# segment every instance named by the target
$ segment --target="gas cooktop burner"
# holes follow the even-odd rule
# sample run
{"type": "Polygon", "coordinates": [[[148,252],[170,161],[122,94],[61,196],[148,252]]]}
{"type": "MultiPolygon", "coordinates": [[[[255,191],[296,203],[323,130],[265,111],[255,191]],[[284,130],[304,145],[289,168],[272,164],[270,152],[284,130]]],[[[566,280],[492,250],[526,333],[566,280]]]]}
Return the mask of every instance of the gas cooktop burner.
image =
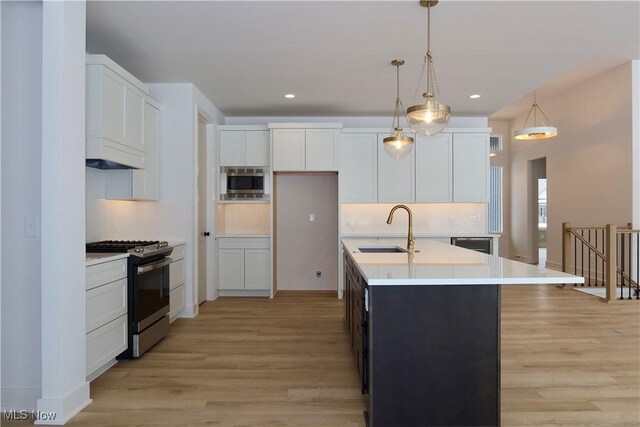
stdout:
{"type": "Polygon", "coordinates": [[[86,244],[86,253],[130,253],[137,256],[146,256],[165,251],[172,252],[167,241],[130,241],[104,240],[106,241],[95,242],[86,244]]]}

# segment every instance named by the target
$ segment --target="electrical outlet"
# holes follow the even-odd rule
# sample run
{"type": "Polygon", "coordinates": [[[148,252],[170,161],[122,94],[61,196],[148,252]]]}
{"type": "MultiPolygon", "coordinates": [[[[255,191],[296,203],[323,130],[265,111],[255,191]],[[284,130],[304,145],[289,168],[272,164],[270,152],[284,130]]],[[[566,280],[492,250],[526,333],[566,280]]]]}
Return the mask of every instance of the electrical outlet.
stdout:
{"type": "Polygon", "coordinates": [[[479,214],[469,215],[469,221],[472,222],[479,222],[480,220],[480,216],[479,214]]]}
{"type": "Polygon", "coordinates": [[[309,220],[310,222],[314,222],[315,220],[315,213],[310,213],[309,216],[309,220]]]}
{"type": "Polygon", "coordinates": [[[316,278],[321,278],[322,274],[322,272],[320,271],[316,271],[316,278]]]}
{"type": "Polygon", "coordinates": [[[453,215],[449,215],[448,217],[448,221],[449,223],[453,223],[455,220],[455,216],[453,215]]]}

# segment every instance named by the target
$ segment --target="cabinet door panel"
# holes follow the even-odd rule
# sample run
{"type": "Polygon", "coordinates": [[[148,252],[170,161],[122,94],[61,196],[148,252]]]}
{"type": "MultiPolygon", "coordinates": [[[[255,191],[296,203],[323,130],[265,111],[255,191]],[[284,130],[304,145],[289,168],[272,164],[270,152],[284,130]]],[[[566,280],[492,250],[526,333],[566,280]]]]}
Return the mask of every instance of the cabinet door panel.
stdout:
{"type": "Polygon", "coordinates": [[[430,137],[419,136],[416,142],[416,202],[420,203],[441,202],[449,202],[453,201],[452,190],[452,138],[451,134],[441,134],[430,137]]]}
{"type": "Polygon", "coordinates": [[[268,167],[270,163],[269,136],[269,131],[246,131],[245,136],[245,166],[259,166],[268,167]]]}
{"type": "Polygon", "coordinates": [[[383,139],[389,135],[381,134],[378,137],[378,166],[377,170],[378,174],[378,203],[398,203],[413,202],[415,199],[415,193],[414,189],[415,175],[414,171],[415,165],[415,144],[410,153],[400,159],[393,158],[386,154],[384,148],[383,139]]]}
{"type": "Polygon", "coordinates": [[[145,148],[143,138],[143,122],[144,100],[142,96],[127,86],[125,94],[125,145],[134,149],[145,152],[145,148]]]}
{"type": "Polygon", "coordinates": [[[105,71],[102,78],[102,95],[103,99],[102,106],[102,135],[106,138],[119,143],[124,143],[125,103],[125,85],[105,71]]]}
{"type": "Polygon", "coordinates": [[[340,144],[340,197],[342,203],[375,203],[377,199],[377,164],[378,152],[376,147],[377,141],[377,134],[342,134],[340,144]]]}
{"type": "Polygon", "coordinates": [[[145,158],[146,169],[142,170],[132,170],[132,190],[134,199],[143,200],[158,200],[158,139],[159,111],[151,105],[145,102],[144,108],[143,127],[143,138],[146,151],[145,158]]]}
{"type": "Polygon", "coordinates": [[[262,249],[247,249],[245,252],[245,289],[250,290],[270,290],[270,251],[262,249]]]}
{"type": "Polygon", "coordinates": [[[453,202],[488,202],[489,150],[489,135],[481,133],[454,134],[453,145],[453,202]]]}
{"type": "Polygon", "coordinates": [[[274,129],[272,142],[273,144],[273,171],[305,171],[305,129],[274,129]]]}
{"type": "Polygon", "coordinates": [[[335,158],[335,140],[334,142],[335,132],[333,129],[306,129],[306,170],[323,171],[329,171],[338,170],[334,162],[335,158]]]}
{"type": "Polygon", "coordinates": [[[229,289],[240,290],[244,289],[244,250],[240,249],[221,249],[219,252],[219,285],[220,289],[229,289]]]}
{"type": "Polygon", "coordinates": [[[220,166],[245,166],[245,131],[221,131],[219,135],[219,152],[220,166]]]}

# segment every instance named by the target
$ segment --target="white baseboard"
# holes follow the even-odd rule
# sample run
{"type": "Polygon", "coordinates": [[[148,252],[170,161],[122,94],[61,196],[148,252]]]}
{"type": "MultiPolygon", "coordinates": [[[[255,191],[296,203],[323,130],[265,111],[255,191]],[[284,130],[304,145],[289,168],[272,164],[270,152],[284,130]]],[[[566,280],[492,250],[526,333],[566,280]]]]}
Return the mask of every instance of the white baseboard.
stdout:
{"type": "Polygon", "coordinates": [[[1,410],[5,411],[18,410],[16,411],[24,410],[31,411],[36,409],[38,400],[41,396],[41,388],[19,388],[1,387],[1,400],[0,404],[1,410]]]}
{"type": "Polygon", "coordinates": [[[219,296],[222,297],[270,297],[270,290],[219,290],[219,296]]]}
{"type": "Polygon", "coordinates": [[[511,257],[511,259],[517,261],[526,263],[531,264],[533,263],[533,258],[532,258],[528,256],[517,254],[512,254],[511,257]]]}
{"type": "Polygon", "coordinates": [[[179,318],[195,318],[198,313],[198,304],[195,304],[191,305],[185,304],[184,309],[176,316],[179,318]]]}
{"type": "Polygon", "coordinates": [[[545,264],[545,266],[546,268],[558,271],[562,271],[562,264],[560,263],[554,262],[547,260],[545,264]]]}
{"type": "Polygon", "coordinates": [[[92,401],[89,394],[89,382],[84,382],[73,391],[62,398],[55,398],[39,399],[37,402],[37,410],[43,414],[55,414],[53,419],[36,419],[34,425],[63,425],[66,423],[83,409],[89,405],[92,401]]]}
{"type": "Polygon", "coordinates": [[[118,361],[116,359],[112,359],[106,363],[90,375],[86,377],[86,381],[89,382],[93,381],[96,378],[101,375],[116,364],[117,364],[118,361]]]}

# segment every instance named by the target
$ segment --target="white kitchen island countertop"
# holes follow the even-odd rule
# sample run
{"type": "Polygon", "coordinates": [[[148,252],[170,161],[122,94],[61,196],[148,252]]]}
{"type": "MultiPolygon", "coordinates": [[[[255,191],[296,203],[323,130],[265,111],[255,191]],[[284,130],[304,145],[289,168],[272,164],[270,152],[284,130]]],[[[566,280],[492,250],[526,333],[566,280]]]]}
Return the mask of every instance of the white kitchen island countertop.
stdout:
{"type": "Polygon", "coordinates": [[[342,239],[344,248],[354,260],[357,267],[366,280],[369,286],[395,285],[502,285],[583,283],[585,278],[499,257],[495,255],[488,255],[436,241],[416,241],[413,257],[407,253],[361,253],[359,247],[381,247],[398,246],[406,249],[406,239],[399,239],[391,241],[367,240],[354,240],[342,239]]]}

